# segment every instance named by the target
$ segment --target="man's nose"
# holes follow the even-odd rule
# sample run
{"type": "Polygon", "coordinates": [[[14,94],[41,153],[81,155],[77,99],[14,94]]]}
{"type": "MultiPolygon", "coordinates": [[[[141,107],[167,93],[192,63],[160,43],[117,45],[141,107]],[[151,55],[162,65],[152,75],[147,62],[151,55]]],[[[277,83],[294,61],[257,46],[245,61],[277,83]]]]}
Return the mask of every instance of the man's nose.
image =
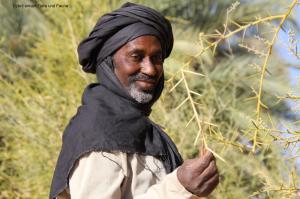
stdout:
{"type": "Polygon", "coordinates": [[[157,71],[155,67],[155,66],[151,60],[152,59],[146,58],[148,59],[144,59],[143,64],[142,62],[141,72],[149,76],[154,77],[157,75],[157,71]]]}

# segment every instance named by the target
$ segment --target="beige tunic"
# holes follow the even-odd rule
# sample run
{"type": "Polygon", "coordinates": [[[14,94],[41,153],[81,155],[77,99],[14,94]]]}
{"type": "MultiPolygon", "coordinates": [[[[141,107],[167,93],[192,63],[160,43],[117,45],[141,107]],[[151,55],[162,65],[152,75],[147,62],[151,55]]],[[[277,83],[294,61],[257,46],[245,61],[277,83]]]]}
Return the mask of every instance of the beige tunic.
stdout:
{"type": "Polygon", "coordinates": [[[146,156],[135,154],[130,154],[119,152],[113,152],[109,153],[105,152],[91,152],[81,158],[75,167],[69,181],[69,197],[73,199],[196,199],[198,197],[190,193],[182,186],[178,180],[176,170],[167,175],[161,161],[151,156],[146,156]]]}

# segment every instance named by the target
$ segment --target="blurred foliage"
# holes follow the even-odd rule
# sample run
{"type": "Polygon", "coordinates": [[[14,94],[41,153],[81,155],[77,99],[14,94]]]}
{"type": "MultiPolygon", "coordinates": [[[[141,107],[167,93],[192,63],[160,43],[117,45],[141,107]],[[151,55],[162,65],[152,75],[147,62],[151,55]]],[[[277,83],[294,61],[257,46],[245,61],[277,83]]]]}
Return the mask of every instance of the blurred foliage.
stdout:
{"type": "MultiPolygon", "coordinates": [[[[288,100],[297,100],[298,96],[292,95],[287,68],[288,64],[273,50],[270,56],[266,55],[270,48],[272,39],[292,1],[280,0],[276,1],[270,0],[255,1],[245,0],[238,2],[231,0],[218,1],[198,0],[164,0],[156,1],[136,0],[131,2],[144,4],[159,10],[171,20],[175,37],[175,43],[172,55],[165,62],[166,86],[162,97],[155,105],[151,118],[165,127],[166,131],[172,136],[184,158],[197,157],[199,144],[193,145],[197,136],[205,139],[206,147],[213,150],[219,158],[218,164],[221,175],[221,182],[210,198],[299,198],[299,169],[295,159],[289,156],[299,156],[298,114],[288,104],[288,100]],[[248,23],[245,29],[225,38],[221,38],[248,23]],[[259,118],[256,110],[259,99],[266,106],[260,105],[259,118]],[[263,62],[268,59],[266,73],[262,72],[263,62]],[[280,16],[269,20],[264,20],[267,16],[280,16]],[[262,95],[258,98],[257,93],[262,86],[262,95]],[[263,73],[263,83],[258,83],[263,73]],[[254,139],[255,131],[259,135],[254,139]],[[252,26],[253,21],[258,23],[252,26]]],[[[0,23],[0,153],[0,198],[47,198],[53,171],[61,144],[61,135],[70,118],[75,114],[84,88],[88,83],[96,81],[93,75],[85,74],[78,63],[76,50],[79,42],[86,36],[100,16],[120,6],[125,1],[117,0],[63,1],[59,0],[39,1],[30,0],[9,1],[1,0],[0,7],[0,23]],[[35,4],[33,3],[68,4],[70,8],[13,8],[13,4],[35,4]]],[[[287,33],[293,28],[298,34],[298,28],[292,11],[280,29],[287,33]]],[[[297,55],[297,46],[294,42],[287,50],[297,55]]]]}

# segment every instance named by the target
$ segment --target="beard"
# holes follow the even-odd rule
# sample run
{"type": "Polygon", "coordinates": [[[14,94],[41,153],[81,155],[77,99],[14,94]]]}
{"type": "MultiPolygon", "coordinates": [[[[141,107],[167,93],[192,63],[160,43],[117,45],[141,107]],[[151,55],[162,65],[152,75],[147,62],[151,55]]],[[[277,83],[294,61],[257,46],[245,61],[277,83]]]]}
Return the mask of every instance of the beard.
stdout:
{"type": "Polygon", "coordinates": [[[151,101],[153,97],[153,92],[145,91],[141,90],[137,87],[135,83],[131,83],[129,87],[127,87],[127,91],[128,91],[130,96],[138,102],[142,104],[143,104],[147,103],[151,101]]]}
{"type": "Polygon", "coordinates": [[[151,80],[155,81],[155,78],[147,76],[147,75],[140,73],[139,73],[129,77],[129,85],[126,89],[131,97],[139,103],[144,104],[145,104],[149,102],[153,99],[155,89],[147,90],[142,90],[139,88],[137,86],[135,82],[137,80],[151,80]]]}

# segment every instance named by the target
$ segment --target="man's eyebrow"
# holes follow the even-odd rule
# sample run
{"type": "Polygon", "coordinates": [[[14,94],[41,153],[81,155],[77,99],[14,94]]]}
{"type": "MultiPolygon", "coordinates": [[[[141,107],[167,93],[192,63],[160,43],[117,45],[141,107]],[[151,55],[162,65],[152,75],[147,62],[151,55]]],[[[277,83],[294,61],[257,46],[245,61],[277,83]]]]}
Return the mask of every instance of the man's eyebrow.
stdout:
{"type": "MultiPolygon", "coordinates": [[[[145,53],[145,50],[140,48],[132,48],[132,49],[128,51],[128,54],[138,53],[141,54],[145,53]]],[[[162,54],[162,50],[160,49],[156,49],[158,50],[155,50],[151,53],[154,55],[162,54]]]]}
{"type": "Polygon", "coordinates": [[[134,53],[144,53],[145,51],[145,50],[138,48],[134,48],[130,50],[129,49],[129,54],[134,53]]]}

